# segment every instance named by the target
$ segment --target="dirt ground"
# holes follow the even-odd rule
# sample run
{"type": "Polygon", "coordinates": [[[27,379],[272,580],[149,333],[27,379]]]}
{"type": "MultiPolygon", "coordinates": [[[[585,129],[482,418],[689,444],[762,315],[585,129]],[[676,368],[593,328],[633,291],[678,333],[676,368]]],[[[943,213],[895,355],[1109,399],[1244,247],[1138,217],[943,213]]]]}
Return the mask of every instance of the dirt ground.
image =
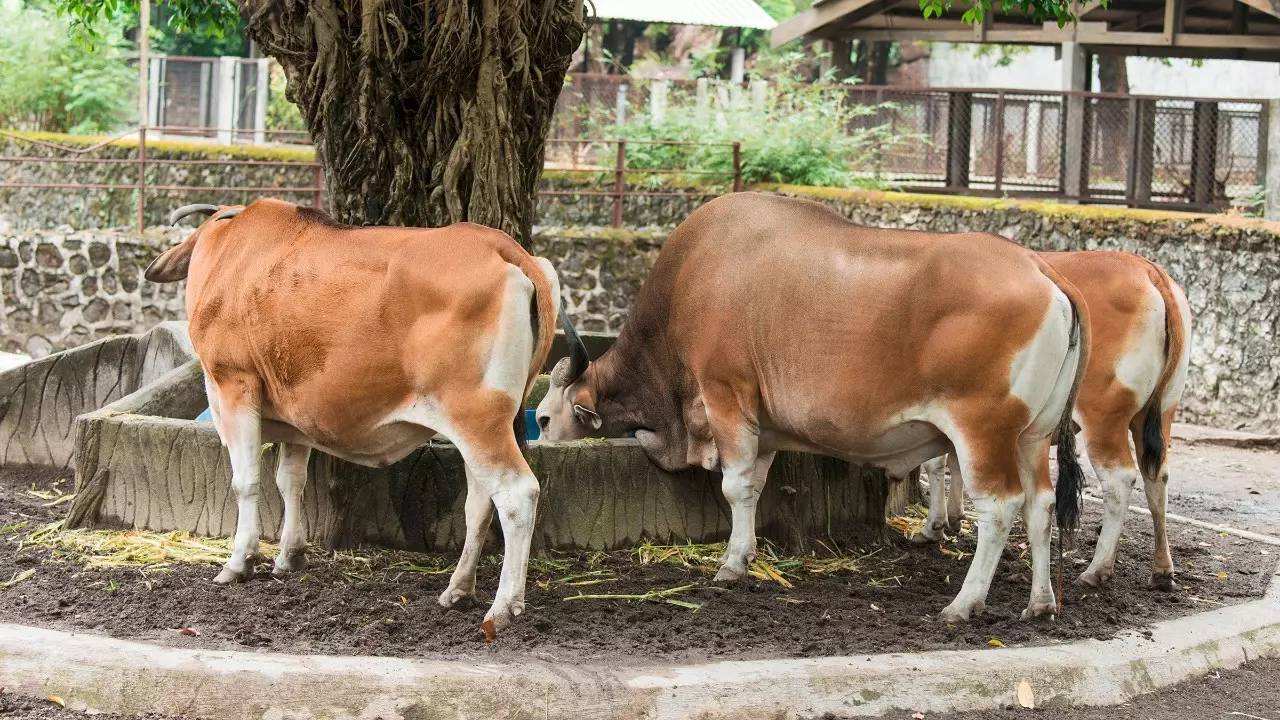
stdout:
{"type": "MultiPolygon", "coordinates": [[[[1055,621],[1024,622],[1018,618],[1029,591],[1025,542],[1015,535],[998,572],[985,615],[967,624],[947,625],[935,617],[960,587],[974,545],[971,532],[938,546],[912,547],[904,542],[835,554],[824,550],[806,558],[769,557],[751,582],[733,589],[711,585],[717,548],[643,548],[637,552],[560,554],[538,559],[531,565],[527,616],[488,646],[478,629],[484,605],[442,610],[434,600],[446,584],[452,557],[380,551],[313,553],[309,570],[284,582],[271,577],[265,564],[250,582],[225,588],[213,585],[218,541],[194,540],[210,559],[162,567],[102,566],[120,559],[101,556],[104,533],[72,535],[73,545],[35,541],[32,532],[61,515],[70,480],[27,468],[6,468],[0,476],[0,619],[149,640],[178,646],[346,654],[376,654],[515,661],[525,658],[611,664],[810,656],[1047,643],[1112,636],[1119,630],[1258,597],[1263,592],[1277,558],[1277,549],[1177,524],[1171,539],[1183,589],[1170,595],[1147,589],[1151,541],[1147,519],[1132,516],[1113,585],[1099,592],[1067,584],[1065,613],[1055,621]]],[[[496,586],[497,556],[483,562],[477,587],[490,594],[496,586]]],[[[1070,558],[1069,579],[1083,569],[1084,558],[1070,558]]],[[[1097,527],[1097,509],[1091,506],[1085,527],[1097,527]]]]}

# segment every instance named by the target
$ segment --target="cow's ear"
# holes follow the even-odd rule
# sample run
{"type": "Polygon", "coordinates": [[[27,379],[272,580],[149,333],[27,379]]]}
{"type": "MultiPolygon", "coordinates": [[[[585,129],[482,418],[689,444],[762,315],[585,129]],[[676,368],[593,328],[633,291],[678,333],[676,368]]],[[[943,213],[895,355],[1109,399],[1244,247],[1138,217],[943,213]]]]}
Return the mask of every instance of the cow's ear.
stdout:
{"type": "Polygon", "coordinates": [[[595,430],[599,430],[602,426],[602,420],[597,412],[576,403],[573,407],[575,418],[581,423],[595,430]]]}
{"type": "Polygon", "coordinates": [[[144,272],[144,276],[147,280],[158,283],[177,282],[187,278],[190,262],[200,230],[196,230],[183,242],[167,250],[148,265],[144,272]]]}

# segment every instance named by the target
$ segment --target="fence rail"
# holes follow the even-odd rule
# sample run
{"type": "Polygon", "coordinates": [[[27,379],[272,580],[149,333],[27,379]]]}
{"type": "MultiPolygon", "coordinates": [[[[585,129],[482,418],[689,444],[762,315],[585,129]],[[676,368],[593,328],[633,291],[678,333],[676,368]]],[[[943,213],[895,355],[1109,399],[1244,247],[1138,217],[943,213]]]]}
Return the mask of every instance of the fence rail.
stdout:
{"type": "MultiPolygon", "coordinates": [[[[172,134],[172,128],[143,128],[88,147],[73,147],[30,138],[18,133],[0,130],[0,139],[22,149],[16,154],[0,154],[0,191],[61,190],[70,193],[131,193],[135,226],[141,228],[166,214],[172,202],[171,195],[199,192],[211,202],[242,205],[260,195],[274,195],[326,208],[326,192],[321,164],[312,160],[282,160],[156,157],[149,154],[149,137],[172,134]],[[212,169],[220,178],[240,177],[242,182],[188,182],[191,173],[212,169]],[[148,211],[149,204],[161,203],[160,212],[148,211]],[[99,153],[117,153],[107,158],[99,153]]],[[[615,228],[624,225],[628,198],[686,198],[694,202],[743,188],[740,144],[555,138],[547,141],[547,168],[568,179],[560,188],[544,183],[537,195],[548,198],[606,198],[611,204],[610,221],[615,228]],[[722,152],[727,171],[688,169],[679,164],[682,152],[722,152]],[[669,152],[667,166],[653,167],[653,156],[637,166],[628,166],[629,150],[648,149],[650,157],[656,147],[669,152]]]]}
{"type": "MultiPolygon", "coordinates": [[[[873,112],[860,114],[855,121],[862,128],[882,126],[920,141],[892,143],[876,148],[871,157],[859,159],[863,174],[907,190],[982,195],[1037,196],[1084,202],[1208,211],[1220,210],[1254,193],[1265,177],[1267,104],[1255,99],[1174,97],[988,88],[916,88],[839,85],[829,89],[845,94],[849,104],[871,107],[873,112]]],[[[613,75],[570,75],[560,97],[553,126],[565,133],[624,121],[642,113],[665,113],[682,102],[708,106],[749,102],[767,103],[771,89],[766,83],[735,84],[714,80],[685,81],[649,80],[613,75]]]]}

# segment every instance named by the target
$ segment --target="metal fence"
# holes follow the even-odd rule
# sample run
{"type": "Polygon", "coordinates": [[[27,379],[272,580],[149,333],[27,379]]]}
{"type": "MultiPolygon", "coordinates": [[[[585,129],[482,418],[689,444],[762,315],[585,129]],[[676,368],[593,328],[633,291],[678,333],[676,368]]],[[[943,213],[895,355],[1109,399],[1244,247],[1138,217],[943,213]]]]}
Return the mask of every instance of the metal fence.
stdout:
{"type": "MultiPolygon", "coordinates": [[[[140,228],[156,223],[186,194],[199,193],[201,201],[225,204],[243,204],[262,196],[275,196],[320,208],[327,207],[322,166],[313,160],[296,160],[180,157],[168,146],[163,154],[149,152],[149,138],[187,133],[201,135],[207,128],[140,128],[86,146],[69,146],[0,129],[0,145],[8,148],[0,157],[0,196],[11,206],[40,202],[40,193],[64,193],[132,204],[134,224],[140,228]],[[15,192],[28,192],[28,197],[13,197],[15,192]]],[[[552,201],[607,201],[609,222],[619,228],[627,221],[626,210],[630,199],[683,198],[694,203],[743,187],[739,143],[699,143],[589,139],[552,139],[548,141],[548,174],[537,194],[552,201]],[[719,155],[718,169],[691,169],[689,159],[696,153],[705,161],[709,155],[719,155]]]]}
{"type": "MultiPolygon", "coordinates": [[[[878,180],[909,190],[986,195],[1041,196],[1090,202],[1209,211],[1220,210],[1256,191],[1265,176],[1267,107],[1264,101],[972,88],[912,88],[839,85],[832,90],[847,93],[849,103],[874,108],[854,121],[861,127],[885,126],[913,141],[883,144],[859,169],[878,180]]],[[[561,134],[618,122],[664,107],[668,88],[672,98],[695,98],[698,103],[723,103],[726,98],[767,96],[770,88],[717,81],[647,80],[614,75],[570,75],[557,107],[554,125],[561,134]]]]}

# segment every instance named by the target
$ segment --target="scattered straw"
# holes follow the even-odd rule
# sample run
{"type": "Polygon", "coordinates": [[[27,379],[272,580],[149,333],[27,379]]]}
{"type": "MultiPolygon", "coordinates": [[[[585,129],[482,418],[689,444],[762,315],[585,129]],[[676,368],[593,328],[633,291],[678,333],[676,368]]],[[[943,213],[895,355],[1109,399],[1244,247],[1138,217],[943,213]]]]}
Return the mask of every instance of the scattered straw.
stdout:
{"type": "Polygon", "coordinates": [[[673,596],[685,593],[699,586],[697,583],[693,583],[662,590],[655,590],[640,594],[582,594],[565,597],[563,601],[602,600],[653,602],[660,602],[674,605],[695,611],[701,608],[702,604],[679,599],[673,596]]]}
{"type": "Polygon", "coordinates": [[[23,544],[49,549],[59,556],[69,557],[83,563],[88,568],[140,567],[163,568],[175,564],[224,564],[231,555],[231,539],[199,538],[182,531],[163,533],[144,531],[127,531],[68,529],[62,527],[62,520],[39,527],[23,539],[23,544]]]}

